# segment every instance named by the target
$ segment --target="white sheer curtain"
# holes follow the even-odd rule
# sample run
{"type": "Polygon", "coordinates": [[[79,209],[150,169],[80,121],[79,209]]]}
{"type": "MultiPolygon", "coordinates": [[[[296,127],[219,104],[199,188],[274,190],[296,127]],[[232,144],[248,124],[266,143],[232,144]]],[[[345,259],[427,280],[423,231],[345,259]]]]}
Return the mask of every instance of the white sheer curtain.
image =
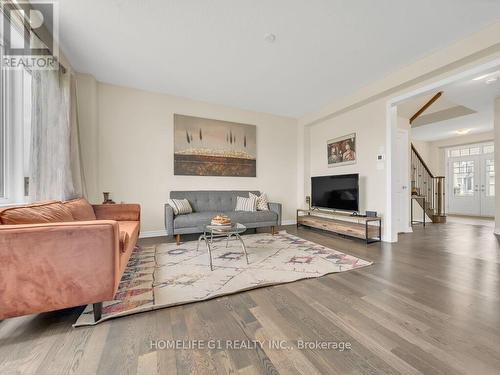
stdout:
{"type": "Polygon", "coordinates": [[[72,153],[74,156],[75,135],[70,122],[70,74],[64,74],[59,70],[38,70],[32,72],[32,103],[33,107],[32,120],[31,160],[30,201],[51,200],[65,200],[80,195],[79,187],[75,188],[72,173],[72,153]]]}

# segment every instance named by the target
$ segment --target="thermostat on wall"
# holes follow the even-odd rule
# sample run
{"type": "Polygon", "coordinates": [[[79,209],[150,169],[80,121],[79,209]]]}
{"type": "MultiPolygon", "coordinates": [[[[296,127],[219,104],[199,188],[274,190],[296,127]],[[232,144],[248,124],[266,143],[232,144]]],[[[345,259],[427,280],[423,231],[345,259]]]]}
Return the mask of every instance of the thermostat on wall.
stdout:
{"type": "Polygon", "coordinates": [[[382,154],[378,154],[377,157],[376,169],[379,170],[383,170],[385,168],[385,164],[384,162],[385,158],[385,154],[381,153],[382,154]]]}

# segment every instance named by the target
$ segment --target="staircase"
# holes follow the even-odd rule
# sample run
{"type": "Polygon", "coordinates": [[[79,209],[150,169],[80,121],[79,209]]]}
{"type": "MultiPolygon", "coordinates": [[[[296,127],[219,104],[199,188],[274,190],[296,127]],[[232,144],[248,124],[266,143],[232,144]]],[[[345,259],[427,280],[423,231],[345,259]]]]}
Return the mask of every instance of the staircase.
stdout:
{"type": "MultiPolygon", "coordinates": [[[[411,187],[412,196],[417,197],[425,198],[425,207],[423,207],[427,215],[431,219],[433,223],[446,223],[445,204],[445,176],[434,176],[412,143],[411,148],[411,187]]],[[[418,205],[423,206],[424,199],[414,199],[420,204],[418,205]]]]}

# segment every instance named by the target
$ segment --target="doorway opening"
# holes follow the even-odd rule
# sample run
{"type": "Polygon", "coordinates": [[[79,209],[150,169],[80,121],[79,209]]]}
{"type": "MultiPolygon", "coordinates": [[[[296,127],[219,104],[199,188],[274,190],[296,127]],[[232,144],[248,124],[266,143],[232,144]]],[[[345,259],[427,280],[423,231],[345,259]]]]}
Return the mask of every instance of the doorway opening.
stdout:
{"type": "Polygon", "coordinates": [[[412,224],[424,221],[428,224],[460,220],[481,225],[485,222],[494,227],[492,219],[495,214],[495,176],[494,139],[495,103],[500,97],[500,60],[495,60],[392,99],[387,103],[388,151],[387,163],[388,171],[387,175],[389,187],[387,209],[391,216],[390,234],[393,241],[397,241],[398,233],[411,231],[412,224]],[[401,131],[408,131],[408,148],[401,147],[401,131]]]}

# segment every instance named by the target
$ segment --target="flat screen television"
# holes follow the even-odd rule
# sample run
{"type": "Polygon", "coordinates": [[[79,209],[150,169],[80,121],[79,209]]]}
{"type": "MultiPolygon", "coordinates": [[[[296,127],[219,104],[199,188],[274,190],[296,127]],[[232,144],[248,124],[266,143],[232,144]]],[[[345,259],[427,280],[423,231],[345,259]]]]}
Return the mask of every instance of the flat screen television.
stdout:
{"type": "Polygon", "coordinates": [[[311,203],[313,207],[320,208],[325,208],[349,211],[359,211],[359,174],[347,174],[345,175],[338,175],[314,177],[311,178],[311,203]]]}

